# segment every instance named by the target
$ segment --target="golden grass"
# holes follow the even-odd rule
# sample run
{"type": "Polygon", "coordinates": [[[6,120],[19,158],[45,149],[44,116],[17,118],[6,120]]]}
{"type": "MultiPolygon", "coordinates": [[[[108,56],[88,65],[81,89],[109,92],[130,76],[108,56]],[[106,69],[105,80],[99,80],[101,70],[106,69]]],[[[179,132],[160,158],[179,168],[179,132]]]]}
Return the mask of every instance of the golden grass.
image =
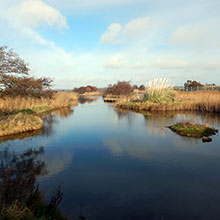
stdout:
{"type": "Polygon", "coordinates": [[[8,115],[1,118],[0,129],[0,136],[10,135],[30,131],[41,129],[43,126],[43,122],[41,118],[39,116],[31,114],[22,113],[20,112],[21,113],[10,115],[8,115]]]}
{"type": "Polygon", "coordinates": [[[122,108],[135,110],[138,111],[190,111],[211,112],[216,113],[220,113],[220,92],[216,91],[198,91],[196,92],[175,92],[176,96],[174,101],[166,102],[162,104],[158,104],[150,102],[138,102],[136,103],[131,101],[127,101],[127,102],[122,99],[115,105],[122,108]]]}
{"type": "Polygon", "coordinates": [[[41,98],[41,99],[26,97],[28,98],[20,97],[8,97],[4,99],[0,99],[0,112],[4,113],[0,115],[0,136],[3,136],[17,134],[24,132],[40,130],[43,126],[43,122],[41,118],[38,114],[44,113],[54,109],[62,108],[77,105],[78,101],[78,97],[76,93],[72,92],[58,92],[54,94],[53,98],[41,98]],[[10,114],[4,114],[8,112],[10,114]]]}
{"type": "Polygon", "coordinates": [[[78,97],[76,93],[72,92],[58,92],[54,94],[53,98],[40,98],[40,99],[28,97],[8,97],[4,99],[0,99],[0,111],[3,112],[9,112],[15,110],[29,109],[33,109],[37,112],[40,113],[46,110],[70,106],[74,106],[78,104],[77,103],[78,97]]]}
{"type": "Polygon", "coordinates": [[[190,110],[196,110],[206,112],[220,112],[220,92],[216,91],[197,91],[195,92],[176,92],[176,102],[180,102],[183,109],[190,110]]]}

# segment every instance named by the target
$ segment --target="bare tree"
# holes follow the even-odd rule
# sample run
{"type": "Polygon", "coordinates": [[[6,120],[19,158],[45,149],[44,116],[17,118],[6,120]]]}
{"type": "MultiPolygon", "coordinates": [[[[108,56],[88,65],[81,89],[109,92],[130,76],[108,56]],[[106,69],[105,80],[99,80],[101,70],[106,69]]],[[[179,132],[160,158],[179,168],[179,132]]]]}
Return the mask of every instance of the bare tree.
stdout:
{"type": "Polygon", "coordinates": [[[0,49],[0,97],[11,96],[29,96],[33,97],[50,96],[53,94],[50,90],[52,80],[46,77],[38,78],[31,77],[29,73],[30,69],[27,63],[22,59],[11,49],[6,46],[1,46],[0,49]]]}

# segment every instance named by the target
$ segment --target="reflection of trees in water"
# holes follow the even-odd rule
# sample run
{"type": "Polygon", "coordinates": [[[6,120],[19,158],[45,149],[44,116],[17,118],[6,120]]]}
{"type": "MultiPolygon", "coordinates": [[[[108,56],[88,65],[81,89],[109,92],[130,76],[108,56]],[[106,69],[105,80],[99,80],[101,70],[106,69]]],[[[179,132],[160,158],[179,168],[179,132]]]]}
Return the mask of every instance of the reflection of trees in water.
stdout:
{"type": "Polygon", "coordinates": [[[63,194],[60,185],[51,199],[49,203],[43,200],[42,192],[39,189],[39,185],[37,182],[37,177],[44,175],[47,173],[44,162],[38,158],[45,153],[43,147],[42,147],[38,149],[30,149],[22,153],[9,152],[9,147],[0,152],[0,219],[32,220],[43,219],[52,219],[67,220],[67,218],[63,217],[58,208],[58,207],[61,202],[63,194]]]}
{"type": "Polygon", "coordinates": [[[8,148],[7,148],[0,152],[0,198],[3,203],[8,204],[16,200],[20,201],[28,195],[32,194],[36,191],[38,187],[36,181],[37,176],[46,174],[45,164],[38,158],[40,155],[44,154],[44,150],[42,147],[37,150],[30,149],[21,154],[17,154],[14,152],[10,152],[8,148]]]}
{"type": "Polygon", "coordinates": [[[98,97],[89,97],[81,96],[78,98],[78,102],[81,104],[90,103],[95,101],[99,99],[98,97]]]}
{"type": "Polygon", "coordinates": [[[199,123],[205,124],[205,123],[209,124],[209,125],[214,127],[216,126],[220,127],[220,114],[210,113],[194,112],[195,113],[187,112],[180,112],[176,115],[178,115],[178,120],[189,121],[194,122],[192,121],[199,123]]]}
{"type": "Polygon", "coordinates": [[[49,136],[53,133],[53,129],[54,125],[59,123],[59,118],[66,118],[73,114],[74,110],[70,108],[62,108],[50,112],[50,113],[43,116],[42,115],[44,123],[43,127],[43,131],[41,135],[44,136],[49,136]]]}

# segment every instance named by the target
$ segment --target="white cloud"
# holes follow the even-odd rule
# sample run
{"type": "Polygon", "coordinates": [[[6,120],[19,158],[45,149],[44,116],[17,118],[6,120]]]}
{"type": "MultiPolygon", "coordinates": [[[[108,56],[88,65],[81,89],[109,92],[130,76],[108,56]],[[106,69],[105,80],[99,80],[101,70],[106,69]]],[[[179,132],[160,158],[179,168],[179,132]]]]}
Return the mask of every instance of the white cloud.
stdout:
{"type": "Polygon", "coordinates": [[[131,65],[131,68],[137,69],[135,68],[142,68],[147,66],[146,63],[139,61],[138,60],[135,64],[131,65]]]}
{"type": "Polygon", "coordinates": [[[122,28],[122,26],[121,25],[117,23],[114,23],[112,24],[108,27],[106,32],[101,36],[101,41],[106,43],[110,43],[115,42],[115,41],[119,34],[122,28]]]}
{"type": "Polygon", "coordinates": [[[116,69],[125,67],[126,66],[128,62],[127,61],[122,55],[122,54],[119,53],[117,54],[116,55],[111,57],[104,65],[104,67],[108,68],[112,68],[116,69]]]}
{"type": "Polygon", "coordinates": [[[51,3],[59,7],[67,9],[83,9],[88,8],[89,10],[94,9],[104,8],[114,6],[118,6],[122,5],[122,6],[126,5],[135,4],[143,2],[146,2],[146,0],[136,0],[135,2],[132,0],[91,0],[93,1],[89,0],[61,0],[63,1],[57,0],[44,0],[51,3]]]}
{"type": "Polygon", "coordinates": [[[186,25],[178,27],[171,36],[170,39],[170,43],[174,45],[180,45],[193,47],[202,48],[215,48],[220,46],[220,31],[216,29],[216,21],[209,21],[209,22],[197,24],[198,25],[186,25]]]}
{"type": "Polygon", "coordinates": [[[139,37],[142,37],[143,38],[146,34],[149,28],[151,23],[149,18],[148,17],[144,17],[142,18],[137,18],[127,23],[126,25],[122,26],[122,25],[118,23],[114,23],[109,26],[106,31],[101,37],[101,42],[106,43],[123,43],[127,41],[133,40],[137,41],[139,37]]]}
{"type": "Polygon", "coordinates": [[[191,64],[187,61],[180,59],[164,58],[160,59],[158,59],[151,64],[150,66],[155,67],[157,67],[161,69],[182,69],[186,68],[191,67],[191,64]]]}
{"type": "Polygon", "coordinates": [[[181,26],[183,27],[178,27],[172,35],[170,41],[172,42],[170,43],[179,44],[195,43],[199,41],[200,41],[201,38],[203,38],[203,34],[201,29],[197,28],[193,28],[189,26],[181,26]]]}
{"type": "Polygon", "coordinates": [[[41,1],[37,0],[27,1],[27,0],[19,3],[10,7],[5,13],[5,16],[11,24],[19,25],[26,27],[34,28],[45,25],[53,27],[57,27],[58,29],[63,28],[68,28],[65,17],[57,10],[41,1]]]}
{"type": "Polygon", "coordinates": [[[1,6],[0,20],[7,22],[7,27],[5,31],[6,33],[8,30],[8,37],[13,38],[16,42],[20,37],[22,41],[26,40],[32,40],[32,42],[37,43],[43,45],[54,46],[54,42],[45,39],[37,32],[36,28],[43,26],[55,27],[59,29],[64,28],[68,28],[65,17],[56,9],[46,4],[41,1],[35,0],[27,0],[19,2],[15,1],[14,0],[14,4],[10,5],[4,4],[6,5],[1,6]]]}

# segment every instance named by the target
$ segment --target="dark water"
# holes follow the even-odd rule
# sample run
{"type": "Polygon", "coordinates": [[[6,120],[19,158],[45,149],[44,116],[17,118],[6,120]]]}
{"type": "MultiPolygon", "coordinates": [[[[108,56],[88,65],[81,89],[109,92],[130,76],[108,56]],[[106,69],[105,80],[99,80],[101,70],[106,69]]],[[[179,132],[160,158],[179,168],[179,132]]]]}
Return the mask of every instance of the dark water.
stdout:
{"type": "Polygon", "coordinates": [[[200,140],[180,137],[165,127],[181,120],[187,120],[207,123],[216,128],[220,128],[220,115],[185,113],[149,114],[145,115],[114,109],[111,105],[103,103],[102,99],[93,102],[80,104],[71,111],[64,109],[46,117],[45,129],[43,133],[35,136],[27,135],[14,140],[1,139],[0,150],[7,146],[13,150],[22,151],[30,147],[35,148],[44,146],[46,151],[44,157],[49,172],[47,176],[39,178],[41,187],[48,197],[53,193],[57,186],[61,183],[64,195],[61,210],[73,219],[78,219],[79,214],[85,215],[90,220],[163,220],[220,219],[220,139],[218,135],[213,138],[213,142],[204,144],[200,140]]]}

